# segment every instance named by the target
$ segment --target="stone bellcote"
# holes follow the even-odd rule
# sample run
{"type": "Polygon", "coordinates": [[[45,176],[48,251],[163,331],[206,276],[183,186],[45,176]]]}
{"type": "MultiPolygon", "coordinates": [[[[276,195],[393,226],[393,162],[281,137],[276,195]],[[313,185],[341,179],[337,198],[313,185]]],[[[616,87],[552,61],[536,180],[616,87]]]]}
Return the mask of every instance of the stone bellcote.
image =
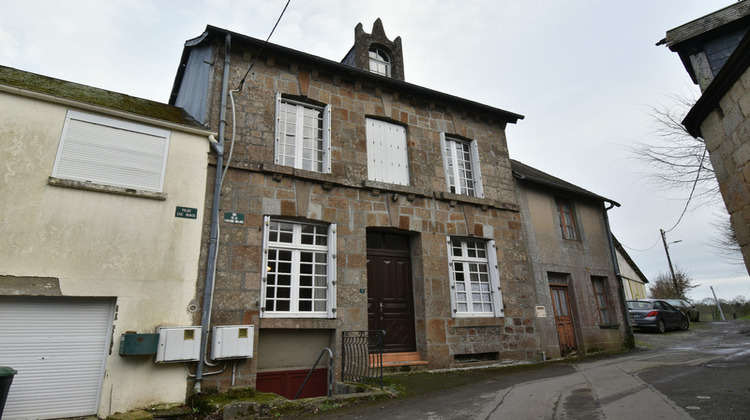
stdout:
{"type": "Polygon", "coordinates": [[[392,41],[386,36],[381,19],[377,18],[374,22],[371,33],[365,33],[361,22],[355,28],[355,36],[354,45],[341,62],[345,64],[398,80],[405,80],[404,75],[402,47],[401,38],[397,37],[392,41]]]}

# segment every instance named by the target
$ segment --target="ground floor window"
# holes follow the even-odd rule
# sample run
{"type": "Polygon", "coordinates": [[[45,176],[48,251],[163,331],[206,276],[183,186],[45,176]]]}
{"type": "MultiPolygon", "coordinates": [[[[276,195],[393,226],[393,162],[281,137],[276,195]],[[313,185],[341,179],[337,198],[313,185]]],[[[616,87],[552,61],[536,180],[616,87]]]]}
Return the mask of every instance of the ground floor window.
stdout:
{"type": "Polygon", "coordinates": [[[335,280],[336,266],[335,261],[336,225],[330,225],[276,219],[266,216],[264,220],[263,239],[263,266],[265,270],[262,275],[261,298],[261,317],[271,317],[334,318],[336,297],[335,280]]]}
{"type": "Polygon", "coordinates": [[[503,307],[498,274],[496,253],[494,241],[489,241],[481,239],[455,238],[448,238],[448,250],[451,281],[451,300],[454,317],[482,317],[503,316],[503,307]]]}

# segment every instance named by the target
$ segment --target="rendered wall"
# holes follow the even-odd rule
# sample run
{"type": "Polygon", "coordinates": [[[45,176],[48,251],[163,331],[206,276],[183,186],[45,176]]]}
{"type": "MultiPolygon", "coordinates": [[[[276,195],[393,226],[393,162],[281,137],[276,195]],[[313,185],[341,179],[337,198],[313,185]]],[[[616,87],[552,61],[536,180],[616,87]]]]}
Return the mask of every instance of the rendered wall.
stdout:
{"type": "Polygon", "coordinates": [[[99,415],[103,417],[116,411],[123,411],[156,403],[184,401],[186,388],[185,368],[182,364],[156,365],[151,357],[122,357],[117,354],[119,338],[125,332],[153,333],[157,326],[193,325],[192,314],[187,308],[194,299],[200,247],[208,147],[207,137],[172,130],[164,185],[165,201],[48,185],[68,107],[44,101],[0,92],[0,198],[0,276],[24,278],[13,283],[16,290],[2,289],[7,294],[44,294],[68,296],[99,296],[116,298],[116,311],[110,353],[107,359],[99,415]],[[175,218],[176,206],[198,208],[198,220],[175,218]],[[35,279],[46,279],[60,286],[47,290],[24,287],[23,282],[33,283],[35,279]]]}
{"type": "Polygon", "coordinates": [[[545,307],[546,317],[537,317],[535,321],[543,350],[552,358],[561,355],[550,292],[548,272],[571,274],[568,291],[579,353],[616,349],[622,346],[626,327],[619,302],[619,285],[615,277],[601,204],[594,201],[567,196],[554,190],[540,188],[527,182],[517,181],[519,198],[529,250],[529,257],[533,267],[533,276],[536,289],[536,305],[545,307]],[[591,276],[606,277],[609,311],[612,322],[621,324],[618,329],[601,329],[592,283],[591,276]],[[579,236],[578,240],[563,239],[555,199],[557,195],[571,199],[574,208],[575,218],[579,236]]]}

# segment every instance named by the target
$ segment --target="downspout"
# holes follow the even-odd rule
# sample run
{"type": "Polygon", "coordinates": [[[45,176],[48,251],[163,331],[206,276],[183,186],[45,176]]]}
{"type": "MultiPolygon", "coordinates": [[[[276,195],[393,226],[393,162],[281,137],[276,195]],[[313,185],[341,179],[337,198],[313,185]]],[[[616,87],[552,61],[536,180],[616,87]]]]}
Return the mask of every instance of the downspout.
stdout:
{"type": "Polygon", "coordinates": [[[615,207],[619,207],[619,204],[611,201],[609,207],[605,207],[604,217],[606,230],[611,256],[613,263],[616,277],[619,287],[618,286],[619,299],[626,329],[625,346],[632,349],[635,345],[635,341],[632,327],[630,324],[629,312],[625,302],[626,302],[621,272],[617,258],[608,216],[608,211],[615,207]]]}
{"type": "Polygon", "coordinates": [[[215,278],[215,270],[218,251],[218,234],[219,214],[224,146],[224,138],[228,81],[229,77],[231,35],[227,34],[225,40],[225,54],[220,105],[219,138],[217,143],[211,143],[217,155],[211,221],[210,238],[204,290],[204,296],[201,320],[201,339],[199,357],[196,368],[194,392],[200,394],[203,375],[203,367],[206,360],[206,353],[215,278]]]}

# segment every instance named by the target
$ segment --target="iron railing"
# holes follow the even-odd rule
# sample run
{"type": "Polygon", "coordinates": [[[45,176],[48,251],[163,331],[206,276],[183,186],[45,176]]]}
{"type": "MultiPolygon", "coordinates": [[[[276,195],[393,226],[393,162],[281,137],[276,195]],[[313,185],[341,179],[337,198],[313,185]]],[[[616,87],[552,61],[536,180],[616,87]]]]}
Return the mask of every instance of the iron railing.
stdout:
{"type": "Polygon", "coordinates": [[[385,331],[381,330],[370,330],[368,331],[343,331],[342,344],[342,380],[347,381],[367,383],[376,382],[382,389],[383,385],[383,345],[385,337],[385,331]]]}
{"type": "Polygon", "coordinates": [[[329,356],[328,364],[327,377],[327,396],[331,397],[333,393],[333,359],[334,361],[333,352],[326,346],[321,352],[318,358],[315,363],[310,370],[308,374],[293,399],[296,400],[302,392],[304,388],[324,354],[327,352],[329,356]]]}

